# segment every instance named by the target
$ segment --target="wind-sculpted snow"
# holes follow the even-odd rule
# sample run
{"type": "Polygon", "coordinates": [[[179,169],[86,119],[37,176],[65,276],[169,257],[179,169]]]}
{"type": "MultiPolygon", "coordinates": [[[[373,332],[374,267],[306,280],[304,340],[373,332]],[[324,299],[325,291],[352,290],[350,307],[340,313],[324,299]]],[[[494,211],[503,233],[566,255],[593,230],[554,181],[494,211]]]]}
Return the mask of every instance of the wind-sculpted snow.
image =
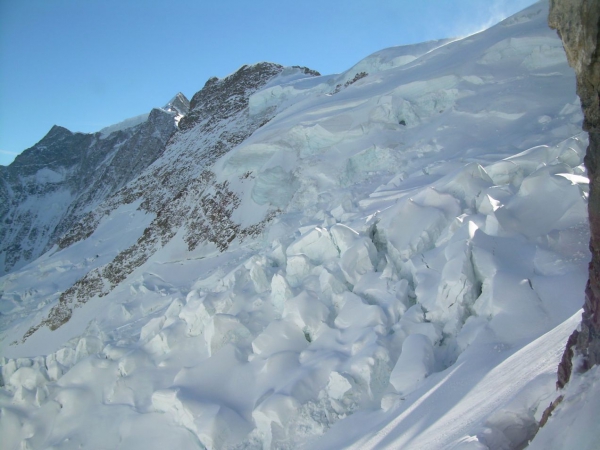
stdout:
{"type": "Polygon", "coordinates": [[[415,56],[389,63],[333,93],[339,76],[308,78],[273,64],[246,65],[230,78],[209,81],[159,160],[95,211],[63,240],[62,250],[41,257],[36,264],[2,278],[2,341],[5,345],[32,330],[25,341],[3,346],[0,432],[9,446],[37,448],[104,447],[157,448],[171,435],[170,447],[219,449],[354,448],[523,448],[535,432],[542,413],[554,395],[554,373],[565,340],[575,326],[588,263],[586,209],[588,189],[583,160],[587,137],[579,132],[573,80],[565,61],[543,52],[551,60],[532,68],[524,63],[539,43],[560,48],[537,5],[489,30],[461,40],[398,50],[397,55],[415,56]],[[490,65],[479,62],[498,44],[514,37],[532,41],[490,65]],[[130,225],[123,237],[109,231],[130,225]],[[63,273],[68,261],[76,274],[63,273]],[[92,250],[96,258],[82,260],[92,250]]]}

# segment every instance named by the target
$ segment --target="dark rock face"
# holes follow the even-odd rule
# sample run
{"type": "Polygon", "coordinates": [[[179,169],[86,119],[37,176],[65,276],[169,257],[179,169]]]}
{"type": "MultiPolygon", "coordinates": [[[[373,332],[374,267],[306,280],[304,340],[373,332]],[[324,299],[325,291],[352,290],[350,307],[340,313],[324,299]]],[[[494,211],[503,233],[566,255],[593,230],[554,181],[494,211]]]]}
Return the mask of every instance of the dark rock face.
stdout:
{"type": "MultiPolygon", "coordinates": [[[[54,126],[40,142],[17,157],[11,165],[0,169],[0,276],[31,261],[55,244],[64,233],[85,214],[137,176],[161,155],[169,139],[176,130],[176,113],[161,109],[155,109],[150,112],[146,121],[134,127],[116,131],[106,135],[100,132],[94,134],[74,133],[62,127],[54,126]]],[[[183,95],[178,101],[179,109],[186,109],[183,95]]]]}
{"type": "Polygon", "coordinates": [[[263,86],[269,80],[283,70],[283,66],[270,63],[261,63],[251,66],[242,66],[238,71],[222,80],[215,77],[209,79],[203,88],[193,96],[190,102],[190,113],[180,122],[180,129],[185,131],[197,124],[202,122],[206,130],[211,129],[220,122],[234,115],[247,107],[250,94],[256,91],[258,87],[263,86]]]}
{"type": "Polygon", "coordinates": [[[589,267],[589,279],[586,287],[584,308],[580,330],[573,333],[569,340],[558,370],[558,387],[562,389],[569,380],[573,371],[585,371],[600,362],[600,3],[596,0],[550,0],[549,25],[557,30],[563,42],[569,63],[575,69],[577,80],[577,91],[580,98],[584,117],[583,129],[589,133],[589,144],[585,159],[585,163],[590,181],[590,193],[589,197],[590,247],[592,258],[589,267]],[[582,363],[580,367],[573,367],[573,355],[580,355],[582,363]]]}

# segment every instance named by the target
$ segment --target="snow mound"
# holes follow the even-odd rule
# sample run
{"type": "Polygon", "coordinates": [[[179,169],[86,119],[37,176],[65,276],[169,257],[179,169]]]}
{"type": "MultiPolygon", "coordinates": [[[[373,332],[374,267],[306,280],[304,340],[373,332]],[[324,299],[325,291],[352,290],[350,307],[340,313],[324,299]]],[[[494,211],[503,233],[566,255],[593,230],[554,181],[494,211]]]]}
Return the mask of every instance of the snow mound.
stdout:
{"type": "Polygon", "coordinates": [[[510,38],[496,44],[487,50],[485,54],[479,61],[482,64],[496,64],[504,59],[517,58],[522,60],[521,65],[530,70],[534,70],[541,69],[564,63],[566,56],[555,40],[548,37],[528,38],[510,38]]]}
{"type": "Polygon", "coordinates": [[[358,74],[363,73],[372,74],[404,66],[413,62],[423,55],[429,52],[439,48],[452,41],[452,39],[440,39],[411,45],[392,47],[378,51],[368,56],[335,79],[335,84],[340,84],[342,85],[351,80],[358,74]]]}

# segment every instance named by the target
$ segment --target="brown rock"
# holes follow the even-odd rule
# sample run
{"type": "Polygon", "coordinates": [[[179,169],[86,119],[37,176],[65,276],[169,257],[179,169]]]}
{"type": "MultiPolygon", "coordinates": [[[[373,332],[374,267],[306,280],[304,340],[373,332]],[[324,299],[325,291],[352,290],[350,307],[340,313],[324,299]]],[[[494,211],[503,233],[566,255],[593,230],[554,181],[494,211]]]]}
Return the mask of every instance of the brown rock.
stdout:
{"type": "Polygon", "coordinates": [[[600,363],[600,171],[598,167],[600,155],[600,2],[596,0],[550,0],[549,25],[557,31],[563,42],[569,63],[575,69],[577,82],[577,92],[580,98],[584,117],[583,129],[589,132],[589,143],[585,159],[585,163],[590,181],[590,192],[588,208],[590,225],[590,247],[592,258],[589,267],[589,278],[585,293],[584,310],[579,332],[575,331],[570,338],[558,370],[559,379],[557,385],[561,389],[569,380],[573,369],[571,360],[575,354],[582,355],[582,366],[576,369],[584,371],[596,364],[600,363]]]}

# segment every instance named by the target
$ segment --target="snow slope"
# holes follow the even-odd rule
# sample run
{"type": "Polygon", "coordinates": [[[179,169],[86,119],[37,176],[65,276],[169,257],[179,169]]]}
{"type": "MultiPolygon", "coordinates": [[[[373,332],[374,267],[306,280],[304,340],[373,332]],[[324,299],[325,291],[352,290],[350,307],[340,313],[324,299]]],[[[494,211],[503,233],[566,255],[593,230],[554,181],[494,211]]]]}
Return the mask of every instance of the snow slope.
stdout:
{"type": "Polygon", "coordinates": [[[587,372],[582,374],[574,374],[569,384],[562,393],[564,398],[552,415],[548,423],[542,428],[529,447],[533,450],[556,450],[569,448],[587,450],[592,450],[598,447],[598,434],[595,420],[600,411],[600,372],[599,367],[595,366],[587,372]]]}
{"type": "MultiPolygon", "coordinates": [[[[2,382],[0,393],[0,430],[5,448],[207,448],[212,449],[351,448],[480,449],[523,448],[534,434],[543,410],[554,398],[555,369],[567,338],[577,323],[589,258],[586,205],[588,186],[582,161],[588,137],[580,130],[582,116],[560,40],[546,27],[547,3],[541,2],[488,30],[463,39],[389,49],[366,58],[344,74],[319,77],[267,64],[245,67],[223,80],[212,79],[191,101],[191,111],[161,157],[126,190],[135,201],[116,195],[90,218],[89,233],[0,279],[2,382]],[[42,321],[78,279],[98,282],[89,299],[74,306],[66,323],[51,328],[42,321]],[[170,231],[150,241],[159,219],[167,222],[170,231]],[[120,272],[117,263],[127,257],[139,258],[120,272]],[[247,83],[262,70],[270,71],[258,84],[247,83]],[[116,279],[105,276],[107,267],[117,271],[116,279]]],[[[586,426],[581,430],[591,442],[597,430],[586,426]]]]}

